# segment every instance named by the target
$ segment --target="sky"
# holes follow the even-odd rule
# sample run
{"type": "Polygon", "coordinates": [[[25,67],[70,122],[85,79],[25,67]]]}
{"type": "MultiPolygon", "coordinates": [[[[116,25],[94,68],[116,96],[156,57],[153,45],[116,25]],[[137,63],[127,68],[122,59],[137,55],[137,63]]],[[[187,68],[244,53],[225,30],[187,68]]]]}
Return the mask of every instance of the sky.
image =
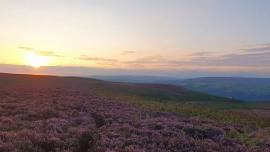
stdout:
{"type": "Polygon", "coordinates": [[[0,72],[11,72],[6,69],[6,65],[28,65],[37,70],[42,67],[65,67],[66,72],[75,67],[87,68],[91,68],[128,71],[140,71],[139,74],[146,74],[150,71],[156,71],[152,74],[170,74],[179,75],[199,72],[210,76],[217,73],[226,75],[235,74],[245,76],[254,75],[270,77],[270,8],[270,0],[264,0],[137,0],[31,0],[0,0],[0,72]]]}

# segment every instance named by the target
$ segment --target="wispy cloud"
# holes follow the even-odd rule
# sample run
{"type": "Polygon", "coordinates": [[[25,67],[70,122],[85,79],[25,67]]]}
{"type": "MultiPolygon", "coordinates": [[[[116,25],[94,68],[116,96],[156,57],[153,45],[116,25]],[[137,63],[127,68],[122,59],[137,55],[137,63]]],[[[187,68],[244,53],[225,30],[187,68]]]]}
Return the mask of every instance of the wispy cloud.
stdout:
{"type": "Polygon", "coordinates": [[[133,68],[145,68],[149,69],[154,68],[163,68],[167,66],[170,61],[166,58],[160,55],[155,55],[151,56],[148,56],[135,59],[134,60],[124,61],[122,63],[123,66],[133,68]]]}
{"type": "Polygon", "coordinates": [[[188,61],[193,60],[206,60],[210,58],[215,58],[220,56],[220,53],[207,51],[202,51],[198,52],[195,52],[185,55],[185,57],[188,61]]]}
{"type": "Polygon", "coordinates": [[[34,49],[34,48],[22,46],[18,46],[17,48],[22,50],[29,51],[33,51],[34,49]]]}
{"type": "Polygon", "coordinates": [[[112,59],[97,57],[93,57],[85,55],[82,55],[78,58],[81,60],[91,61],[102,62],[120,62],[116,59],[112,59]]]}
{"type": "Polygon", "coordinates": [[[199,52],[195,52],[188,55],[190,56],[199,57],[212,55],[214,53],[212,52],[203,51],[199,52]]]}
{"type": "Polygon", "coordinates": [[[146,64],[153,63],[151,64],[155,63],[159,63],[166,62],[167,58],[166,60],[163,56],[159,55],[152,55],[154,56],[149,56],[141,58],[140,58],[133,60],[129,61],[125,61],[126,64],[146,64]]]}
{"type": "Polygon", "coordinates": [[[260,47],[247,49],[236,50],[236,53],[230,53],[222,52],[224,53],[216,52],[202,51],[184,54],[182,55],[178,55],[178,59],[176,54],[174,58],[164,56],[159,54],[130,59],[121,59],[123,60],[110,58],[95,57],[84,55],[80,56],[79,60],[93,61],[102,66],[107,65],[113,65],[113,67],[128,69],[145,69],[152,70],[150,69],[177,70],[203,70],[208,71],[206,70],[219,71],[238,71],[260,70],[269,71],[270,62],[269,57],[270,59],[270,51],[265,51],[269,45],[265,44],[260,47]]]}
{"type": "Polygon", "coordinates": [[[255,53],[237,53],[233,54],[217,55],[213,56],[212,54],[207,55],[203,53],[198,53],[196,57],[189,60],[173,59],[164,57],[159,55],[146,57],[137,59],[135,60],[125,62],[125,64],[129,65],[129,66],[133,65],[137,65],[139,67],[162,67],[174,69],[179,69],[183,68],[188,69],[188,68],[197,69],[211,69],[215,68],[216,70],[225,69],[223,68],[230,69],[244,69],[246,70],[252,67],[253,68],[268,68],[270,65],[270,52],[259,52],[255,53]]]}
{"type": "Polygon", "coordinates": [[[232,65],[249,66],[270,66],[270,59],[269,61],[270,56],[270,52],[255,52],[257,53],[253,53],[235,54],[231,54],[225,55],[224,54],[223,59],[220,60],[220,64],[228,65],[232,65]]]}
{"type": "Polygon", "coordinates": [[[54,51],[50,51],[42,50],[30,47],[23,46],[19,46],[16,48],[24,51],[28,51],[36,53],[38,55],[50,57],[63,57],[63,56],[58,54],[54,51]]]}
{"type": "Polygon", "coordinates": [[[264,52],[268,51],[266,52],[270,51],[270,43],[266,43],[259,45],[255,47],[251,47],[242,49],[239,50],[246,52],[264,52]]]}
{"type": "Polygon", "coordinates": [[[128,55],[136,53],[136,51],[126,50],[122,52],[122,55],[128,55]]]}

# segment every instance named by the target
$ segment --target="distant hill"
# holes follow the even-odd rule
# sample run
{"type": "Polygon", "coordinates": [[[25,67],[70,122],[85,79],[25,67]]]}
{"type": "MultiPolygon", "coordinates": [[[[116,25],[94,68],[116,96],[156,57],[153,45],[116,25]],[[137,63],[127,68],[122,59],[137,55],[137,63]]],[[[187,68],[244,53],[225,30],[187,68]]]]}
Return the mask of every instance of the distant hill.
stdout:
{"type": "Polygon", "coordinates": [[[183,149],[187,151],[253,151],[254,147],[260,151],[267,151],[269,147],[269,133],[270,119],[269,105],[261,104],[259,110],[257,106],[241,102],[228,102],[233,100],[188,90],[178,86],[163,84],[122,83],[110,82],[87,78],[28,75],[0,74],[0,109],[1,113],[0,122],[0,151],[35,151],[39,152],[52,151],[64,151],[68,150],[82,152],[91,151],[96,152],[113,151],[178,151],[183,149]]]}
{"type": "Polygon", "coordinates": [[[171,101],[176,102],[185,102],[194,101],[199,102],[214,101],[219,102],[223,101],[227,102],[236,101],[231,99],[207,94],[205,93],[201,93],[189,90],[186,89],[178,86],[169,85],[165,84],[147,84],[125,83],[107,83],[109,82],[105,83],[102,89],[105,89],[105,92],[110,92],[114,96],[131,96],[136,97],[139,101],[140,99],[147,100],[158,101],[163,102],[167,102],[171,101]]]}
{"type": "Polygon", "coordinates": [[[198,102],[209,101],[234,101],[227,98],[215,96],[188,90],[179,86],[170,85],[166,84],[154,84],[132,83],[123,83],[103,81],[89,78],[67,77],[44,76],[26,75],[2,74],[0,74],[0,89],[11,88],[15,87],[20,88],[25,88],[25,86],[33,86],[30,88],[39,89],[34,86],[42,86],[44,88],[51,88],[52,86],[55,88],[78,88],[83,91],[87,90],[97,92],[95,93],[116,97],[120,97],[136,98],[136,100],[148,100],[164,102],[170,101],[177,102],[185,102],[194,101],[198,102]]]}
{"type": "Polygon", "coordinates": [[[258,101],[266,101],[266,102],[270,101],[270,78],[252,78],[230,77],[208,77],[188,79],[180,79],[169,77],[164,77],[142,76],[96,76],[95,78],[108,81],[115,82],[119,82],[142,83],[149,83],[156,84],[154,83],[174,85],[179,86],[195,91],[223,97],[239,100],[249,101],[253,102],[258,101]]]}
{"type": "Polygon", "coordinates": [[[250,101],[270,101],[270,78],[244,78],[224,77],[204,77],[206,78],[201,78],[189,79],[181,81],[168,81],[162,82],[168,84],[179,85],[192,90],[210,94],[225,97],[241,100],[250,101]]]}
{"type": "Polygon", "coordinates": [[[156,76],[142,76],[126,75],[113,75],[109,76],[99,75],[89,77],[92,78],[102,80],[113,82],[119,82],[136,83],[156,83],[165,81],[170,80],[178,80],[180,79],[170,77],[156,76]]]}

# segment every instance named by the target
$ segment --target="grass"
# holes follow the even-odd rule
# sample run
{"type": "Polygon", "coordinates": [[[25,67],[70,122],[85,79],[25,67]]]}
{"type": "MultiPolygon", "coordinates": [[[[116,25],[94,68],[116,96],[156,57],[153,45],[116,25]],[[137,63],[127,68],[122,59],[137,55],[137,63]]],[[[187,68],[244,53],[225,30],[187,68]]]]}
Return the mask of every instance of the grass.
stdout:
{"type": "Polygon", "coordinates": [[[249,136],[252,132],[256,130],[265,128],[270,127],[270,119],[267,117],[255,115],[250,115],[243,113],[237,112],[237,110],[241,109],[247,110],[247,112],[257,107],[253,104],[241,103],[215,102],[214,101],[204,102],[186,102],[151,100],[142,99],[142,97],[125,95],[117,96],[111,94],[107,92],[107,96],[119,100],[123,100],[131,103],[141,108],[161,112],[170,112],[189,117],[195,117],[211,119],[221,123],[230,124],[240,125],[244,127],[244,131],[240,132],[235,130],[227,132],[224,137],[228,138],[233,139],[242,143],[243,143],[250,148],[255,149],[259,147],[263,142],[262,140],[255,138],[249,136]]]}
{"type": "MultiPolygon", "coordinates": [[[[270,135],[270,129],[265,129],[270,126],[270,116],[264,113],[270,111],[270,104],[263,103],[255,104],[234,101],[226,98],[222,98],[205,94],[193,92],[182,88],[163,85],[145,85],[118,83],[111,83],[97,80],[74,78],[66,78],[50,77],[48,78],[50,83],[48,85],[48,80],[39,79],[33,76],[29,77],[26,77],[19,81],[16,77],[8,77],[7,81],[1,81],[0,83],[10,83],[10,87],[13,87],[19,90],[25,86],[32,88],[35,90],[37,83],[39,87],[50,88],[51,84],[59,84],[55,86],[65,88],[70,87],[79,88],[78,92],[82,90],[93,91],[92,93],[98,95],[101,97],[106,96],[117,101],[128,102],[137,106],[151,111],[164,112],[170,112],[188,117],[208,118],[221,123],[220,126],[228,126],[236,130],[230,130],[226,131],[225,138],[235,139],[235,140],[245,144],[250,147],[257,147],[262,143],[262,139],[264,139],[270,135]],[[252,132],[257,132],[255,137],[250,136],[252,132]],[[251,112],[256,108],[256,113],[251,112]],[[13,83],[15,79],[19,82],[13,83]],[[240,126],[241,130],[237,130],[240,126]]],[[[48,117],[55,116],[55,114],[45,110],[45,116],[50,115],[48,117]]],[[[29,115],[26,115],[28,119],[32,114],[28,111],[29,115]]],[[[41,116],[43,119],[43,110],[41,110],[41,116]]],[[[34,115],[33,120],[35,120],[38,115],[34,115]]]]}
{"type": "Polygon", "coordinates": [[[226,135],[226,138],[234,139],[241,142],[246,144],[248,146],[254,148],[260,145],[261,143],[260,141],[256,139],[250,138],[248,133],[244,132],[243,133],[239,133],[239,132],[235,130],[233,130],[229,131],[226,135]]]}
{"type": "MultiPolygon", "coordinates": [[[[270,120],[268,117],[264,117],[264,115],[253,115],[249,113],[249,109],[250,110],[258,108],[256,105],[248,103],[240,102],[230,102],[226,101],[227,99],[193,92],[189,92],[183,96],[172,93],[168,91],[163,91],[158,89],[148,88],[139,88],[127,86],[111,85],[103,84],[103,86],[96,88],[97,93],[118,100],[129,102],[137,106],[150,110],[164,112],[171,112],[182,115],[189,116],[193,116],[212,119],[223,123],[238,124],[254,128],[263,128],[270,127],[270,120]],[[244,112],[238,112],[238,110],[244,110],[244,112]],[[201,97],[202,101],[199,100],[201,97]]],[[[259,106],[263,107],[262,105],[259,106]]]]}

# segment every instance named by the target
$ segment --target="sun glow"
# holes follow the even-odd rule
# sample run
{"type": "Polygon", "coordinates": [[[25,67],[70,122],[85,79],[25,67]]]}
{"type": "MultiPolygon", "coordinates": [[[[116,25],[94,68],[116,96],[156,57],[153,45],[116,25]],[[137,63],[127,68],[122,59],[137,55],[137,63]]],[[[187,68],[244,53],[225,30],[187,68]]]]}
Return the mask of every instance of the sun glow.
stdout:
{"type": "Polygon", "coordinates": [[[36,53],[28,53],[30,54],[26,54],[25,59],[26,64],[35,68],[38,68],[42,66],[47,66],[49,65],[49,61],[48,57],[43,56],[35,54],[36,53]]]}

